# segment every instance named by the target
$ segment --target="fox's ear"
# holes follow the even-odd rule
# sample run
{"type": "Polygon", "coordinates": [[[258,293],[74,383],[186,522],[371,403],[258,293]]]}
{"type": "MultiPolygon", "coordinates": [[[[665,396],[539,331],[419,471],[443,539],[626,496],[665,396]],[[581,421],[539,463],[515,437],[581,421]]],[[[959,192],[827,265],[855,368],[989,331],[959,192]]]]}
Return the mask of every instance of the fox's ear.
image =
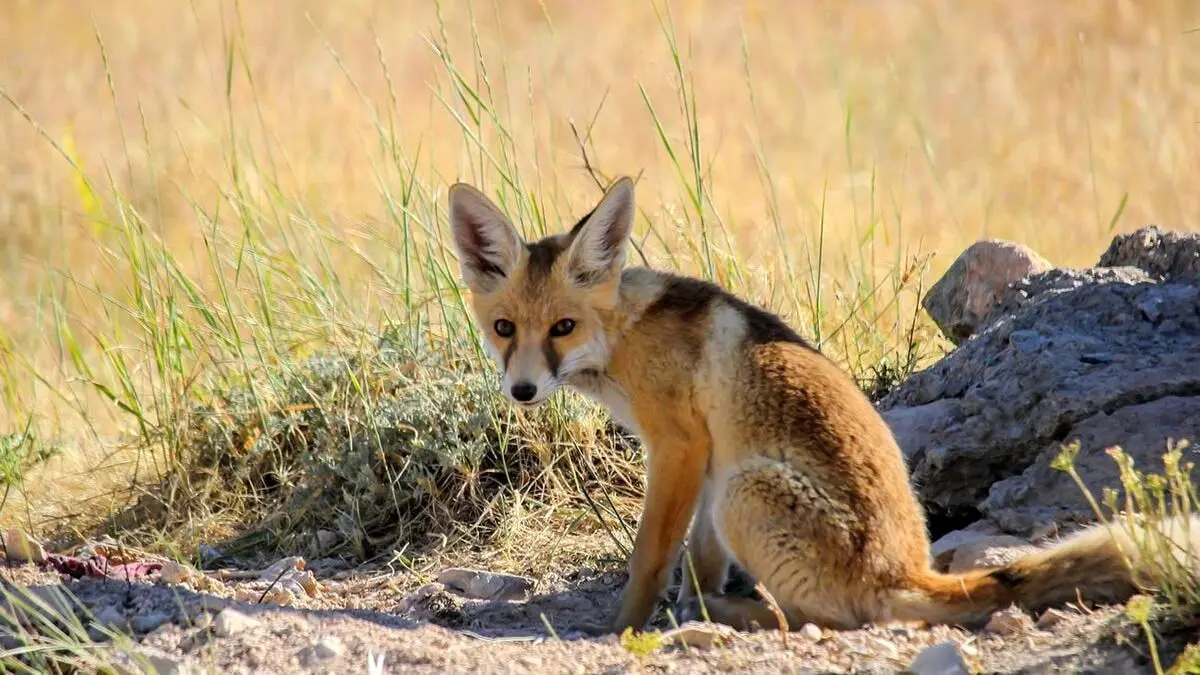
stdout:
{"type": "Polygon", "coordinates": [[[523,244],[522,239],[507,217],[480,191],[464,183],[456,183],[449,188],[449,219],[464,281],[473,292],[488,292],[496,289],[503,280],[509,277],[519,262],[523,244]]]}
{"type": "Polygon", "coordinates": [[[611,186],[591,213],[572,229],[568,263],[569,274],[576,283],[587,286],[603,283],[619,274],[625,262],[627,241],[631,231],[634,213],[634,195],[633,180],[624,176],[611,186]]]}

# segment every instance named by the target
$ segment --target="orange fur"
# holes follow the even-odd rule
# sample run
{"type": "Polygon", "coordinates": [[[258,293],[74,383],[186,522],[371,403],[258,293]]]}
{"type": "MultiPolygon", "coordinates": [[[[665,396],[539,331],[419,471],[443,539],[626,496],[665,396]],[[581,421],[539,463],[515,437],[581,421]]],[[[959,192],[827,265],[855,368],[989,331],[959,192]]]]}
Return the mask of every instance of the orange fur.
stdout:
{"type": "MultiPolygon", "coordinates": [[[[593,211],[567,232],[526,244],[504,214],[475,189],[458,183],[450,192],[451,222],[476,321],[504,374],[504,387],[514,398],[521,382],[537,383],[536,405],[564,385],[600,402],[643,439],[648,457],[645,502],[619,610],[605,629],[640,628],[651,614],[692,522],[691,565],[677,601],[689,605],[698,586],[714,619],[739,626],[775,624],[774,616],[757,602],[719,596],[729,564],[736,561],[772,594],[792,627],[811,622],[838,629],[891,619],[972,625],[1013,602],[1035,610],[1077,598],[1119,602],[1137,589],[1118,546],[1131,556],[1135,549],[1123,531],[1095,528],[1001,568],[950,576],[932,571],[924,515],[910,486],[904,458],[886,423],[852,380],[778,318],[706,282],[644,268],[623,268],[633,209],[633,182],[624,178],[613,185],[593,211]],[[569,318],[571,332],[554,329],[569,318]]],[[[1192,521],[1167,523],[1177,539],[1200,528],[1192,521]]]]}

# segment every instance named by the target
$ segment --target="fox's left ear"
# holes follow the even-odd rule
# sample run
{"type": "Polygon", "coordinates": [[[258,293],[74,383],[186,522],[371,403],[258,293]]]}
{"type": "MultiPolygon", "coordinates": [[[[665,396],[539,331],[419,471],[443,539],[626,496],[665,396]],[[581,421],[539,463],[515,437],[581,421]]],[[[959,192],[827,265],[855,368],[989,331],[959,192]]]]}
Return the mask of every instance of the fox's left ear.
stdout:
{"type": "Polygon", "coordinates": [[[633,180],[624,176],[611,186],[591,213],[574,228],[568,255],[568,271],[574,282],[587,286],[602,284],[619,274],[625,263],[627,241],[631,232],[634,213],[634,193],[633,180]]]}

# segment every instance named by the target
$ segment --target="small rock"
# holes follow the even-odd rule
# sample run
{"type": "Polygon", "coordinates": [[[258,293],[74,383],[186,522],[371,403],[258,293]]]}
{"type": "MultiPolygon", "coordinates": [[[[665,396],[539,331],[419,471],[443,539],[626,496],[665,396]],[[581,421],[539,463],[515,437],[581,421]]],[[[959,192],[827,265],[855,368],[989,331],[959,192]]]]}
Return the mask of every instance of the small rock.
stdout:
{"type": "Polygon", "coordinates": [[[1051,268],[1051,264],[1031,249],[1021,244],[998,240],[984,240],[971,245],[957,258],[923,298],[922,305],[944,335],[956,345],[964,341],[978,330],[1004,295],[1008,286],[1031,274],[1043,272],[1051,268]]]}
{"type": "Polygon", "coordinates": [[[45,551],[41,544],[23,531],[16,528],[11,528],[6,531],[5,540],[5,550],[10,563],[23,563],[32,562],[38,564],[44,564],[47,560],[45,551]]]}
{"type": "Polygon", "coordinates": [[[172,615],[165,612],[149,612],[151,613],[141,614],[133,618],[132,626],[135,631],[140,634],[145,634],[150,633],[172,620],[172,615]]]}
{"type": "Polygon", "coordinates": [[[812,642],[819,642],[823,636],[822,630],[816,624],[810,623],[806,623],[800,628],[799,633],[802,637],[812,642]]]}
{"type": "Polygon", "coordinates": [[[258,626],[260,621],[234,609],[227,607],[217,614],[213,622],[213,630],[216,635],[223,637],[228,637],[258,626]]]}
{"type": "Polygon", "coordinates": [[[93,615],[95,623],[107,629],[121,631],[129,627],[129,623],[123,611],[115,606],[109,605],[96,610],[93,615]]]}
{"type": "Polygon", "coordinates": [[[318,550],[322,553],[326,553],[334,548],[342,539],[341,535],[335,531],[326,529],[319,529],[315,536],[318,550]]]}
{"type": "Polygon", "coordinates": [[[988,632],[1006,636],[1010,636],[1029,633],[1034,629],[1032,619],[1017,607],[1013,606],[993,613],[985,629],[988,632]]]}
{"type": "Polygon", "coordinates": [[[930,552],[933,559],[934,567],[940,571],[947,571],[956,551],[967,543],[1000,534],[1000,530],[995,524],[985,520],[975,522],[963,529],[951,531],[932,543],[930,552]]]}
{"type": "Polygon", "coordinates": [[[286,570],[305,570],[305,559],[299,556],[291,556],[279,560],[259,572],[259,580],[273,582],[282,577],[286,570]]]}
{"type": "Polygon", "coordinates": [[[689,621],[672,630],[667,631],[662,634],[664,642],[670,644],[685,644],[690,647],[704,649],[725,644],[730,641],[737,631],[731,627],[721,624],[714,624],[695,621],[689,621]]]}
{"type": "Polygon", "coordinates": [[[524,601],[529,598],[535,583],[533,579],[514,575],[461,568],[447,568],[439,574],[438,581],[448,589],[461,595],[474,599],[498,601],[524,601]]]}
{"type": "Polygon", "coordinates": [[[948,641],[931,646],[921,651],[910,665],[908,671],[916,675],[969,675],[970,671],[956,644],[948,641]]]}
{"type": "Polygon", "coordinates": [[[344,643],[338,638],[334,636],[328,636],[321,639],[316,643],[302,649],[299,655],[299,659],[302,664],[309,666],[328,661],[341,657],[346,651],[344,643]]]}
{"type": "Polygon", "coordinates": [[[1149,295],[1138,303],[1138,308],[1146,319],[1152,323],[1156,323],[1161,319],[1162,311],[1163,299],[1155,295],[1149,295]]]}
{"type": "Polygon", "coordinates": [[[1050,630],[1057,626],[1070,617],[1067,613],[1057,609],[1051,608],[1042,613],[1036,624],[1037,628],[1044,630],[1050,630]]]}
{"type": "Polygon", "coordinates": [[[1139,268],[1159,278],[1181,277],[1200,273],[1200,233],[1175,232],[1162,230],[1156,225],[1149,225],[1131,233],[1116,236],[1098,262],[1099,267],[1112,267],[1131,266],[1139,268]]]}
{"type": "Polygon", "coordinates": [[[995,535],[968,541],[954,551],[948,570],[952,574],[980,568],[995,568],[1004,566],[1037,549],[1027,541],[1010,535],[995,535]]]}
{"type": "Polygon", "coordinates": [[[174,561],[164,562],[159,572],[161,580],[169,584],[178,584],[188,582],[197,573],[192,568],[174,561]]]}
{"type": "Polygon", "coordinates": [[[299,595],[290,589],[276,586],[267,591],[261,600],[262,604],[269,604],[281,606],[291,606],[295,604],[299,595]]]}

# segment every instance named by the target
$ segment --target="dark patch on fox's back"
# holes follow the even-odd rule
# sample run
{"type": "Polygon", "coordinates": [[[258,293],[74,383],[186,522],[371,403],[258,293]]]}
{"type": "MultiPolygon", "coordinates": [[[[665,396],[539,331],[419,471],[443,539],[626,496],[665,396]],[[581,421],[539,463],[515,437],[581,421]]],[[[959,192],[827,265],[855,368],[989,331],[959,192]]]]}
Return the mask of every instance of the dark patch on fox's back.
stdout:
{"type": "Polygon", "coordinates": [[[747,340],[753,344],[766,344],[776,342],[788,342],[810,347],[804,339],[775,314],[745,301],[712,282],[680,275],[671,275],[667,279],[659,298],[652,303],[645,312],[648,317],[657,314],[672,314],[685,321],[696,320],[708,312],[718,298],[737,310],[744,318],[747,328],[747,340]]]}

